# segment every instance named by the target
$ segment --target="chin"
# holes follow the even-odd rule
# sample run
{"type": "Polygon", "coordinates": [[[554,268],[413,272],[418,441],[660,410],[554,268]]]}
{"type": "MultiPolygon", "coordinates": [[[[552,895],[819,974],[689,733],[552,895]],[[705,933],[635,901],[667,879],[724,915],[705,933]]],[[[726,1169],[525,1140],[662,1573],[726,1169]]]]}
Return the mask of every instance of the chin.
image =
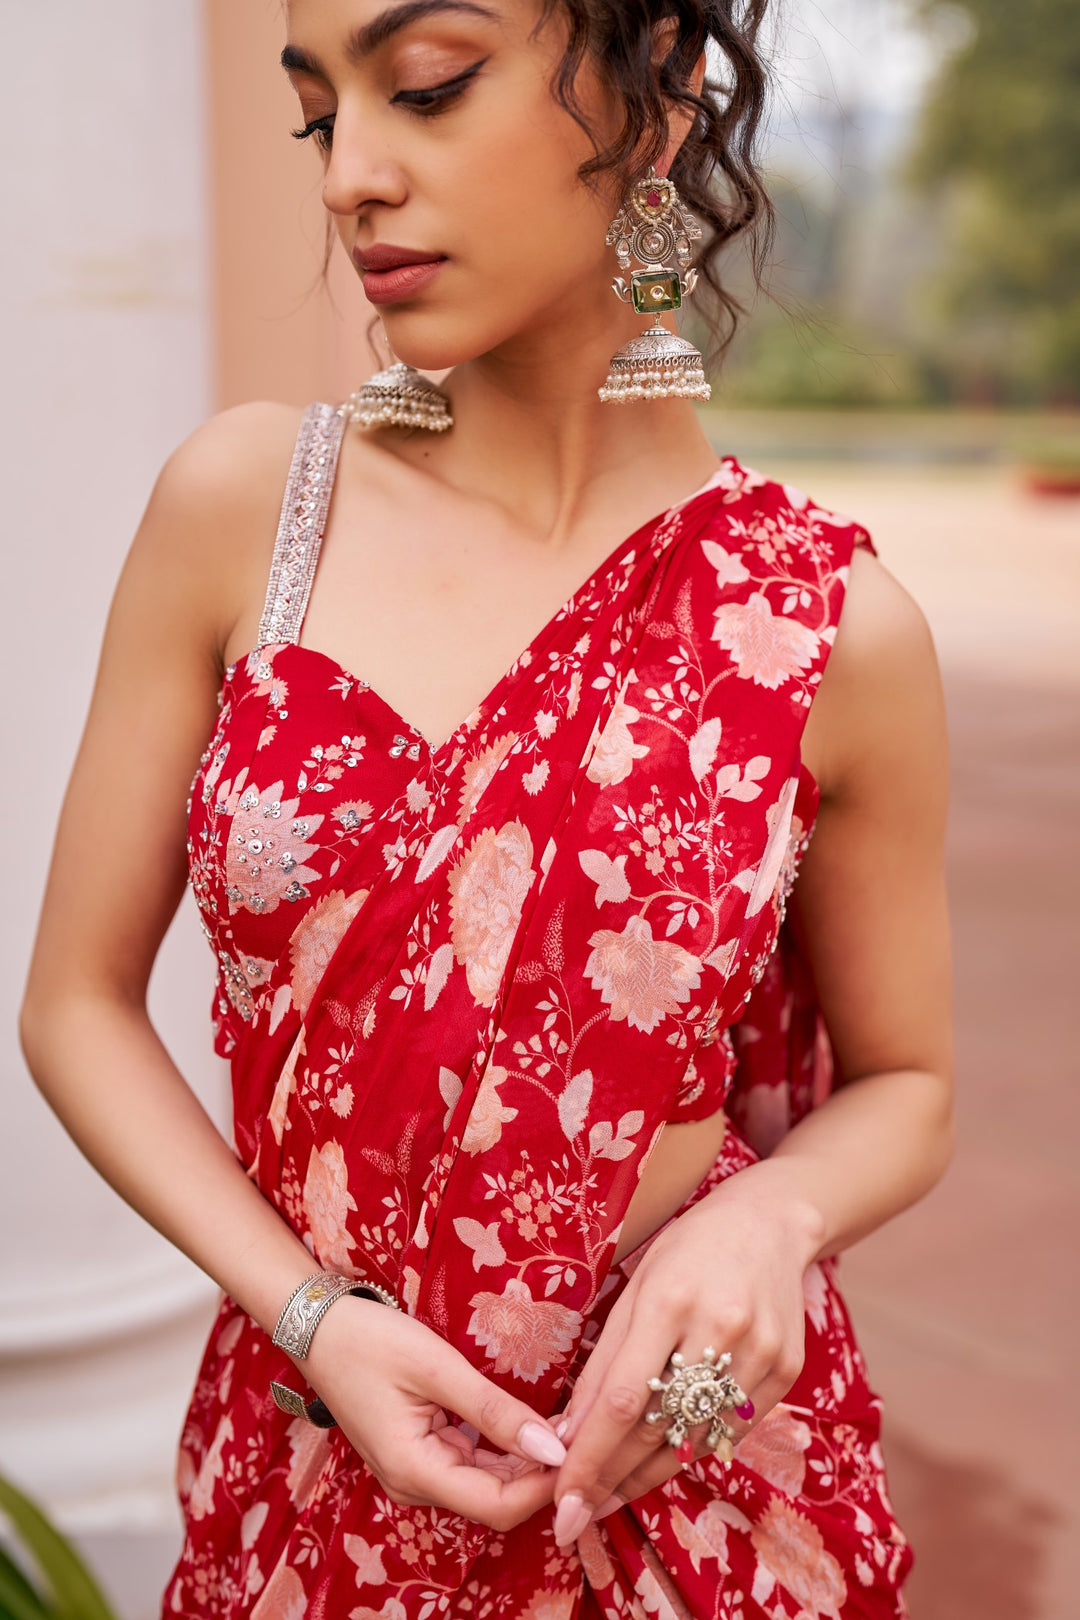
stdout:
{"type": "Polygon", "coordinates": [[[484,322],[455,317],[448,309],[424,308],[420,300],[413,306],[384,306],[380,311],[387,338],[395,356],[423,372],[444,371],[478,358],[519,337],[530,328],[528,313],[521,310],[507,311],[501,320],[489,304],[484,322]]]}

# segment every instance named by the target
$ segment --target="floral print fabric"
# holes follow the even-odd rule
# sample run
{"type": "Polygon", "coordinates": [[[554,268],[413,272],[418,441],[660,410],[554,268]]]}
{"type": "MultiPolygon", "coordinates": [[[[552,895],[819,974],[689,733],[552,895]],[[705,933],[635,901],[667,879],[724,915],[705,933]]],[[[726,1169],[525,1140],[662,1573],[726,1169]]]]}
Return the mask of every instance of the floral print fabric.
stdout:
{"type": "MultiPolygon", "coordinates": [[[[688,1204],[762,1153],[827,1089],[827,1049],[808,980],[782,928],[784,905],[812,826],[818,790],[799,760],[800,734],[837,628],[852,546],[870,543],[858,526],[729,458],[705,488],[629,535],[549,623],[447,742],[433,749],[358,676],[294,639],[259,646],[225,673],[218,721],[191,786],[188,851],[193,891],[219,966],[213,1009],[215,1049],[232,1063],[236,1155],[322,1267],[374,1276],[490,1377],[546,1414],[564,1403],[612,1304],[649,1243],[612,1265],[624,1213],[665,1122],[730,1111],[722,1154],[688,1204]]],[[[177,1479],[187,1537],[163,1598],[163,1614],[418,1620],[441,1614],[572,1620],[579,1616],[849,1617],[899,1615],[910,1554],[889,1508],[878,1444],[879,1413],[828,1263],[807,1273],[807,1366],[788,1398],[740,1446],[730,1468],[706,1458],[558,1549],[549,1510],[505,1535],[446,1511],[394,1505],[339,1430],[320,1431],[274,1406],[268,1380],[301,1383],[295,1365],[226,1297],[205,1348],[181,1439],[177,1479]]],[[[298,501],[333,474],[332,455],[299,479],[298,501]]]]}

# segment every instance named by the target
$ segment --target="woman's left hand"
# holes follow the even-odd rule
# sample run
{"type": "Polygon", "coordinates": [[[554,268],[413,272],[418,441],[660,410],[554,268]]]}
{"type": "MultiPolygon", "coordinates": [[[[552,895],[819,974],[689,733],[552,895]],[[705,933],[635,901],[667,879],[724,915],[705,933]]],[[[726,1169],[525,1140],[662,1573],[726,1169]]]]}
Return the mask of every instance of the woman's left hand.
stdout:
{"type": "MultiPolygon", "coordinates": [[[[609,1313],[595,1347],[580,1374],[564,1415],[570,1422],[562,1437],[569,1451],[555,1481],[556,1539],[564,1545],[580,1534],[597,1509],[609,1512],[671,1478],[683,1466],[665,1437],[666,1423],[647,1424],[644,1413],[657,1408],[659,1398],[647,1387],[650,1376],[670,1378],[669,1356],[679,1350],[687,1365],[700,1361],[706,1345],[732,1353],[729,1374],[753,1402],[753,1420],[741,1421],[730,1409],[722,1415],[739,1440],[786,1394],[803,1368],[805,1311],[802,1284],[804,1271],[816,1254],[815,1213],[781,1198],[767,1176],[759,1189],[754,1166],[738,1172],[669,1224],[652,1242],[609,1313]]],[[[696,1458],[707,1454],[707,1424],[690,1431],[696,1458]]]]}

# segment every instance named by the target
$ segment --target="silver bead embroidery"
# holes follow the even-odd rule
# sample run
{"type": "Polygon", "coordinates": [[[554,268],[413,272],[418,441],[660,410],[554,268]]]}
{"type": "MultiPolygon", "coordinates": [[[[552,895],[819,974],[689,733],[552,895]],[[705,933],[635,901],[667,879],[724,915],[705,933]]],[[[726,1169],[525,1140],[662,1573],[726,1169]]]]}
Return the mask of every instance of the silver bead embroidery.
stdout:
{"type": "Polygon", "coordinates": [[[306,608],[330,500],[335,467],[347,419],[333,406],[320,402],[308,406],[304,414],[287,481],[259,634],[259,646],[295,640],[306,608]]]}

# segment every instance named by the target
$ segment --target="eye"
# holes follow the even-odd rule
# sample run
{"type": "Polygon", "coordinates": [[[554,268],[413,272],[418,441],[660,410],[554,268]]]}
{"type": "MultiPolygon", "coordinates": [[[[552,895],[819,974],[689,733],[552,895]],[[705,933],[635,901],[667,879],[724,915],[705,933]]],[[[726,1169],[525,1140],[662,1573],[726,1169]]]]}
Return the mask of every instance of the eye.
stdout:
{"type": "MultiPolygon", "coordinates": [[[[486,64],[487,57],[452,78],[436,86],[400,91],[392,98],[392,104],[401,103],[422,117],[436,116],[458,98],[486,64]]],[[[290,132],[295,139],[304,140],[314,136],[319,147],[325,152],[331,148],[334,115],[327,115],[309,122],[301,128],[290,132]]]]}
{"type": "Polygon", "coordinates": [[[325,115],[324,117],[310,121],[304,127],[290,131],[293,137],[299,140],[304,140],[314,136],[319,147],[324,151],[329,151],[331,144],[334,115],[325,115]]]}
{"type": "Polygon", "coordinates": [[[464,91],[468,84],[479,72],[486,62],[485,58],[451,79],[435,86],[421,89],[399,91],[392,99],[392,104],[401,103],[421,115],[432,116],[443,110],[464,91]]]}

